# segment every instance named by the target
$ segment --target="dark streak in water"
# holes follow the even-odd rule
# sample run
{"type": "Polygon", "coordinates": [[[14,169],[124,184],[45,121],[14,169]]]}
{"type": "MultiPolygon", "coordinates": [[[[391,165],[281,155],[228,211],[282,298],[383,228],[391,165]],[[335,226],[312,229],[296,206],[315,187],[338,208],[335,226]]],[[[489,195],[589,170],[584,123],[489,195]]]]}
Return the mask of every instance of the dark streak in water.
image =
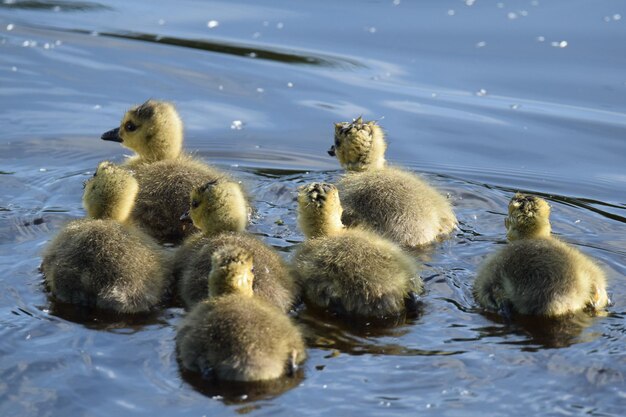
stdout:
{"type": "MultiPolygon", "coordinates": [[[[250,45],[230,43],[196,39],[186,39],[145,33],[129,32],[114,33],[110,32],[98,32],[96,36],[108,37],[176,46],[255,59],[261,59],[290,64],[329,67],[337,69],[353,70],[359,68],[366,68],[365,65],[355,60],[321,55],[304,55],[285,50],[281,51],[261,48],[256,45],[250,45]]],[[[79,29],[66,30],[73,33],[93,35],[93,32],[79,29]]],[[[46,28],[53,30],[60,30],[57,28],[46,28]]]]}
{"type": "Polygon", "coordinates": [[[88,2],[78,2],[56,1],[40,1],[32,0],[30,1],[6,2],[0,2],[0,8],[15,9],[38,10],[49,10],[57,12],[80,12],[87,11],[110,10],[113,9],[98,3],[88,2]]]}

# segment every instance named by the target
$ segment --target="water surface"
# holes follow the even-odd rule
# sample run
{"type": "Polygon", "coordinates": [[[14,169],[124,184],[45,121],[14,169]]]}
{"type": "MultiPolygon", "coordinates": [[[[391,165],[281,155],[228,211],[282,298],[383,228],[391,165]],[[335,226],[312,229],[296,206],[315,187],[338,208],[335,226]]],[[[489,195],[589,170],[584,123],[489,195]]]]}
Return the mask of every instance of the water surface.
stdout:
{"type": "Polygon", "coordinates": [[[442,416],[581,415],[622,416],[626,405],[625,247],[626,189],[626,4],[607,0],[471,1],[264,2],[34,1],[4,0],[0,5],[0,315],[0,414],[8,416],[115,415],[231,415],[235,412],[257,415],[433,415],[442,416]],[[98,139],[101,133],[117,125],[124,110],[151,97],[175,101],[186,126],[186,148],[245,181],[259,210],[250,229],[288,255],[303,238],[295,223],[294,191],[305,182],[338,179],[338,164],[324,153],[332,141],[332,123],[359,116],[380,120],[389,137],[388,160],[418,172],[452,199],[461,227],[451,238],[418,254],[427,290],[420,314],[395,327],[354,326],[301,311],[297,319],[307,331],[310,357],[296,377],[262,389],[212,385],[180,372],[174,353],[175,328],[185,313],[175,307],[141,318],[116,318],[55,307],[43,290],[38,268],[42,248],[67,221],[83,216],[81,183],[101,159],[123,160],[126,150],[98,139]],[[604,317],[581,316],[564,321],[527,320],[509,324],[476,308],[470,290],[479,263],[504,241],[503,219],[510,196],[518,190],[539,194],[551,200],[555,233],[597,260],[606,271],[614,304],[604,317]]]}

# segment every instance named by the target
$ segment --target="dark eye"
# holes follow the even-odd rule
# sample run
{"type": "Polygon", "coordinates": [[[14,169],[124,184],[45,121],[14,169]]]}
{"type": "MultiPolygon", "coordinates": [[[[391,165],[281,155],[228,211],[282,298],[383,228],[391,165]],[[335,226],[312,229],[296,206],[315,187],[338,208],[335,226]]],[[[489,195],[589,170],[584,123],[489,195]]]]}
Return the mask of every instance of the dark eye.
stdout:
{"type": "Polygon", "coordinates": [[[124,124],[125,130],[132,132],[136,130],[137,128],[137,126],[131,121],[127,121],[125,125],[124,124]]]}
{"type": "Polygon", "coordinates": [[[193,200],[191,203],[191,207],[194,208],[195,208],[199,207],[200,203],[198,200],[193,200]]]}

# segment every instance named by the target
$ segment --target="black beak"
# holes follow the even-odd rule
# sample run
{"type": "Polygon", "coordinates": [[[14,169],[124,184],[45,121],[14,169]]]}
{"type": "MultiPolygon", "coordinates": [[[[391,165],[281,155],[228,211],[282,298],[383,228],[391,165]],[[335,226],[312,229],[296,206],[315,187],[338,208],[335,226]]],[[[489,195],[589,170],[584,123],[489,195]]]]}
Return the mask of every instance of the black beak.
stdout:
{"type": "Polygon", "coordinates": [[[185,224],[192,223],[192,219],[191,219],[189,210],[188,210],[180,217],[180,221],[185,224]]]}
{"type": "Polygon", "coordinates": [[[336,156],[335,150],[335,146],[333,146],[335,145],[331,146],[329,150],[327,152],[329,155],[333,157],[336,156]]]}
{"type": "Polygon", "coordinates": [[[123,139],[119,136],[119,127],[108,131],[103,134],[102,133],[101,139],[104,140],[118,142],[122,143],[123,139]]]}

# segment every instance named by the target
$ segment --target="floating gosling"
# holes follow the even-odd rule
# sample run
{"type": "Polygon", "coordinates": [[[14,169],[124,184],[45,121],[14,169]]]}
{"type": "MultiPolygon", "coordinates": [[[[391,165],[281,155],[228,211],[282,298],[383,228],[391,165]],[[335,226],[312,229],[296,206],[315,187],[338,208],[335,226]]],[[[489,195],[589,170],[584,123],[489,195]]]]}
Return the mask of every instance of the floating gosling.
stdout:
{"type": "Polygon", "coordinates": [[[382,318],[396,316],[413,307],[418,293],[422,292],[422,282],[417,270],[417,263],[394,243],[371,232],[359,229],[345,229],[341,221],[342,210],[337,188],[331,184],[315,183],[300,188],[298,198],[298,222],[307,239],[297,250],[294,257],[294,268],[297,272],[305,301],[309,304],[348,316],[375,317],[382,318]]]}
{"type": "Polygon", "coordinates": [[[56,299],[62,302],[77,304],[125,313],[147,312],[160,302],[166,288],[166,271],[164,267],[164,253],[160,246],[144,233],[127,223],[138,189],[137,182],[128,171],[109,162],[101,162],[93,178],[85,183],[83,202],[89,218],[71,222],[55,237],[45,250],[41,267],[47,285],[56,299]]]}
{"type": "Polygon", "coordinates": [[[338,185],[344,206],[343,221],[349,227],[362,224],[403,246],[415,247],[427,244],[444,235],[448,234],[455,228],[457,221],[448,200],[435,189],[411,172],[387,166],[385,159],[386,144],[383,131],[374,121],[364,122],[361,117],[350,123],[336,123],[334,144],[327,152],[332,156],[336,156],[342,167],[348,171],[342,178],[338,185]]]}
{"type": "Polygon", "coordinates": [[[582,310],[598,310],[604,308],[609,302],[606,290],[606,283],[603,271],[591,260],[575,248],[551,236],[551,228],[549,219],[550,207],[546,201],[538,197],[518,193],[510,201],[505,225],[509,242],[505,247],[488,257],[479,270],[474,286],[474,294],[477,301],[485,308],[498,311],[507,316],[514,312],[527,315],[558,316],[582,310]]]}
{"type": "Polygon", "coordinates": [[[292,372],[306,358],[305,346],[300,332],[287,315],[261,298],[254,295],[253,284],[255,277],[253,270],[253,261],[251,253],[237,246],[226,245],[213,253],[210,263],[212,267],[208,279],[211,297],[197,304],[189,313],[180,326],[176,340],[177,350],[181,365],[185,368],[206,375],[211,374],[223,379],[238,381],[258,381],[275,379],[292,372]]]}
{"type": "Polygon", "coordinates": [[[170,102],[149,100],[126,112],[119,127],[102,134],[102,140],[116,141],[137,153],[123,165],[134,170],[139,184],[139,192],[132,216],[136,223],[161,242],[179,243],[187,236],[195,231],[192,227],[185,227],[179,220],[180,216],[187,208],[189,195],[192,189],[211,180],[225,177],[225,174],[182,152],[183,132],[183,124],[175,108],[170,102]]]}
{"type": "Polygon", "coordinates": [[[225,180],[216,180],[192,190],[190,197],[190,207],[188,213],[183,217],[192,220],[195,226],[201,230],[202,234],[190,236],[176,253],[174,265],[174,274],[178,281],[179,296],[188,309],[211,294],[207,279],[211,270],[211,255],[218,249],[227,245],[234,245],[250,252],[254,258],[255,272],[254,291],[258,296],[275,305],[283,311],[288,311],[292,306],[296,297],[296,286],[285,263],[277,252],[249,233],[244,232],[247,221],[247,207],[245,198],[238,184],[225,180]]]}

